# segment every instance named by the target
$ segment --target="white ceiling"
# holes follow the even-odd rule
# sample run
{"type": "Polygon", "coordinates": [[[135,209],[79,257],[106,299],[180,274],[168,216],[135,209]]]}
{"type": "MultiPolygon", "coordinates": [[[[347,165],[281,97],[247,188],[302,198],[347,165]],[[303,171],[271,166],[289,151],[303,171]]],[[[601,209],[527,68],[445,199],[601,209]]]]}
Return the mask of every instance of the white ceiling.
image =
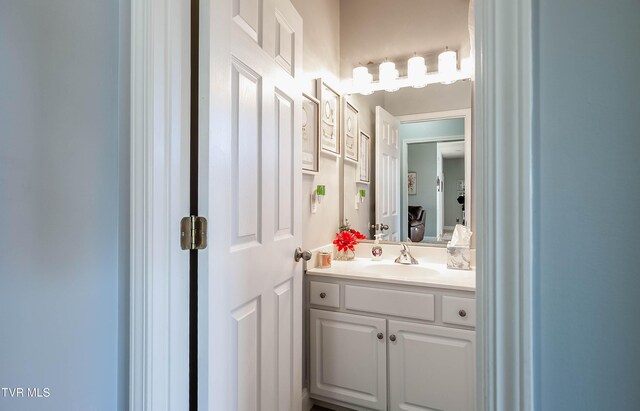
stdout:
{"type": "Polygon", "coordinates": [[[447,159],[460,158],[464,158],[464,141],[458,141],[454,142],[449,142],[437,143],[443,158],[447,159]]]}
{"type": "MultiPolygon", "coordinates": [[[[469,29],[468,24],[469,0],[340,0],[340,73],[342,78],[350,78],[352,68],[359,64],[376,63],[369,69],[377,75],[377,65],[386,58],[401,63],[416,52],[426,58],[429,72],[435,69],[438,54],[447,46],[452,50],[458,51],[459,59],[468,56],[470,51],[469,29]]],[[[405,68],[401,65],[396,66],[402,73],[405,68]]]]}

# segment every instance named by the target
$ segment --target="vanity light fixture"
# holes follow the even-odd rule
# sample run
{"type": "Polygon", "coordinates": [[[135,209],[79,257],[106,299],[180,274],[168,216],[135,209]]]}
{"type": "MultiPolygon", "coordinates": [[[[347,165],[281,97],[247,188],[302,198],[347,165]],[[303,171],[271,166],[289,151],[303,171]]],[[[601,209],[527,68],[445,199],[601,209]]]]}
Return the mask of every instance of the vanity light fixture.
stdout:
{"type": "Polygon", "coordinates": [[[421,88],[434,83],[451,84],[459,80],[465,80],[473,77],[473,60],[470,56],[461,60],[458,70],[457,53],[447,48],[438,55],[438,71],[428,72],[425,57],[416,54],[407,60],[407,74],[404,78],[399,76],[399,72],[394,62],[386,60],[379,65],[378,81],[373,82],[373,76],[366,67],[374,63],[370,62],[366,65],[360,65],[352,70],[352,79],[345,80],[343,87],[347,94],[356,94],[368,95],[381,90],[392,92],[405,87],[421,88]]]}
{"type": "Polygon", "coordinates": [[[456,80],[455,76],[457,71],[457,53],[448,49],[448,47],[446,47],[445,51],[439,54],[438,59],[438,71],[441,77],[441,84],[453,84],[456,80]]]}
{"type": "Polygon", "coordinates": [[[368,95],[374,93],[370,86],[373,80],[373,76],[369,72],[367,67],[362,65],[353,69],[352,73],[353,77],[353,87],[361,93],[359,94],[368,95]]]}
{"type": "Polygon", "coordinates": [[[408,67],[407,71],[409,80],[413,88],[421,88],[426,86],[426,78],[427,68],[424,57],[415,55],[408,60],[408,67]]]}
{"type": "Polygon", "coordinates": [[[396,83],[398,76],[398,71],[395,67],[395,63],[389,61],[385,61],[379,65],[379,81],[386,91],[392,92],[398,90],[399,88],[396,83]]]}

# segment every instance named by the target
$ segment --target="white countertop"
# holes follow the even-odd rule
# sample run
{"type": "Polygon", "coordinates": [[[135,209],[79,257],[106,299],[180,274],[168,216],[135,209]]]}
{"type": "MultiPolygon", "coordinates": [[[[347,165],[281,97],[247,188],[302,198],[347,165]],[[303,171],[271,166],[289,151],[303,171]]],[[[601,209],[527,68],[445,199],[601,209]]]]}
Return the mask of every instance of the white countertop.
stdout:
{"type": "Polygon", "coordinates": [[[368,258],[357,258],[352,261],[333,261],[330,268],[309,268],[306,274],[361,280],[373,281],[406,285],[415,285],[429,287],[453,289],[468,291],[475,291],[476,281],[476,273],[473,271],[447,269],[446,264],[419,260],[419,265],[404,265],[395,263],[391,260],[373,261],[368,258]]]}

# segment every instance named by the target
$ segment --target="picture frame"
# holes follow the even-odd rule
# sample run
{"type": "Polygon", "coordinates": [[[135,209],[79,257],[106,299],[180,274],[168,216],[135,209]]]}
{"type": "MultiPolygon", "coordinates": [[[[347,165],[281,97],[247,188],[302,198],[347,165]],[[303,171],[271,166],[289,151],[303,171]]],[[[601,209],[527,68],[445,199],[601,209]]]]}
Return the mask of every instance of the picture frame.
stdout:
{"type": "Polygon", "coordinates": [[[341,137],[340,132],[341,110],[341,95],[331,87],[325,83],[322,79],[317,79],[317,93],[320,104],[320,144],[321,152],[337,157],[341,156],[341,137]]]}
{"type": "Polygon", "coordinates": [[[319,170],[319,151],[320,111],[320,104],[319,100],[303,92],[302,107],[302,172],[308,174],[316,174],[319,170]]]}
{"type": "Polygon", "coordinates": [[[370,184],[370,165],[371,143],[370,136],[364,132],[361,131],[360,134],[359,154],[358,169],[358,183],[370,184]]]}
{"type": "Polygon", "coordinates": [[[360,137],[358,117],[358,110],[349,102],[345,101],[344,108],[344,131],[343,135],[344,147],[344,156],[345,160],[357,163],[359,160],[359,143],[360,137]]]}
{"type": "Polygon", "coordinates": [[[408,188],[408,194],[411,195],[416,195],[417,193],[417,172],[408,172],[408,182],[407,180],[408,188]]]}

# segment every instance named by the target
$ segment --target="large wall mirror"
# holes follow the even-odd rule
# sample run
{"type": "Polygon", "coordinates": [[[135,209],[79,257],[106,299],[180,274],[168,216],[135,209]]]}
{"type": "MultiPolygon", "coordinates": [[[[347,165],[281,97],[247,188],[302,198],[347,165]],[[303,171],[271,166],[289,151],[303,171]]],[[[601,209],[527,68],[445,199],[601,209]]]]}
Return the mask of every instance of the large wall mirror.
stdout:
{"type": "MultiPolygon", "coordinates": [[[[342,219],[372,239],[375,233],[384,233],[383,240],[394,242],[398,241],[429,245],[445,245],[451,238],[455,225],[460,224],[472,227],[473,218],[472,195],[473,190],[472,161],[471,108],[395,116],[380,106],[371,111],[371,117],[363,120],[371,122],[371,133],[362,133],[361,144],[366,150],[360,153],[359,164],[344,162],[342,219]]],[[[357,101],[362,98],[348,96],[346,100],[352,99],[350,106],[357,107],[357,101]]]]}

